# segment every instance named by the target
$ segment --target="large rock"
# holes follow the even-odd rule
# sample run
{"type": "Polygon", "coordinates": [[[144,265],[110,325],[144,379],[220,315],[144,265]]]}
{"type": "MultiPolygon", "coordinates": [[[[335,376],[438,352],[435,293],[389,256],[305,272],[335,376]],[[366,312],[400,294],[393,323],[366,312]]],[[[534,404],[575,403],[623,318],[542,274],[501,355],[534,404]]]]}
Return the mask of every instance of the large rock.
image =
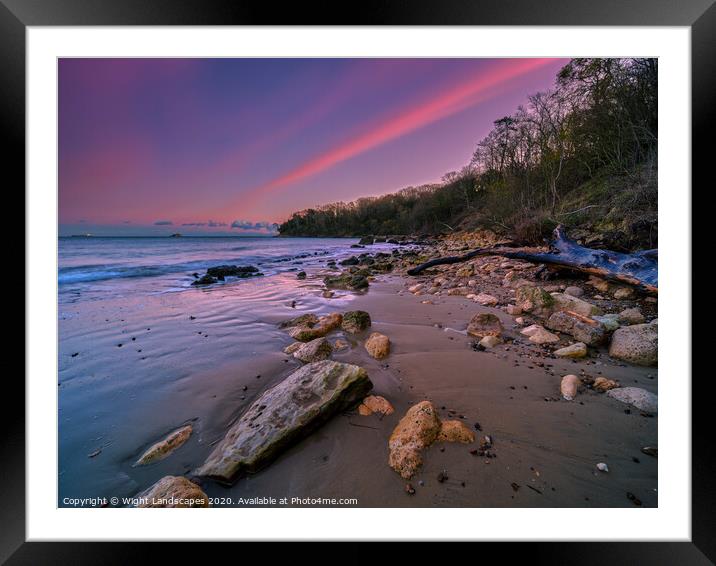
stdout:
{"type": "Polygon", "coordinates": [[[186,442],[192,433],[192,425],[186,425],[172,432],[168,436],[151,446],[142,454],[135,464],[135,466],[145,465],[162,460],[186,442]]]}
{"type": "Polygon", "coordinates": [[[199,486],[184,477],[176,476],[165,476],[158,481],[147,490],[138,496],[138,500],[137,507],[174,508],[182,508],[209,507],[209,499],[199,486]]]}
{"type": "Polygon", "coordinates": [[[388,337],[378,332],[373,332],[365,342],[364,346],[367,352],[375,359],[382,359],[388,356],[390,352],[390,341],[388,337]]]}
{"type": "Polygon", "coordinates": [[[641,388],[631,387],[619,387],[607,391],[607,395],[621,402],[631,405],[644,412],[654,413],[658,413],[658,396],[641,388]]]}
{"type": "Polygon", "coordinates": [[[540,287],[526,286],[521,286],[516,289],[516,304],[525,312],[531,313],[538,316],[547,317],[552,312],[555,307],[555,298],[540,287]]]}
{"type": "Polygon", "coordinates": [[[595,346],[604,342],[607,337],[607,333],[603,326],[597,322],[591,324],[565,312],[556,312],[549,317],[545,324],[546,327],[572,336],[578,341],[590,346],[595,346]]]}
{"type": "Polygon", "coordinates": [[[374,242],[374,238],[371,236],[363,236],[365,237],[361,237],[359,241],[359,245],[372,245],[374,242]]]}
{"type": "Polygon", "coordinates": [[[254,266],[221,265],[208,268],[207,271],[207,275],[222,280],[227,276],[244,277],[250,277],[259,272],[258,268],[254,266]]]}
{"type": "Polygon", "coordinates": [[[325,277],[323,281],[326,287],[350,290],[358,290],[366,288],[369,286],[369,282],[366,276],[361,274],[356,274],[347,273],[333,277],[329,276],[325,277]]]}
{"type": "Polygon", "coordinates": [[[653,366],[658,364],[658,325],[654,324],[639,324],[617,329],[613,334],[609,349],[609,356],[638,365],[653,366]]]}
{"type": "Polygon", "coordinates": [[[371,319],[368,312],[359,310],[357,311],[349,311],[344,313],[341,328],[345,331],[354,334],[359,333],[371,326],[371,319]]]}
{"type": "Polygon", "coordinates": [[[303,342],[307,342],[324,336],[341,325],[343,316],[339,313],[332,313],[319,318],[315,324],[308,324],[293,327],[289,329],[289,335],[295,339],[303,342]]]}
{"type": "Polygon", "coordinates": [[[582,299],[567,294],[557,293],[552,294],[557,309],[563,311],[570,311],[586,317],[589,317],[602,314],[602,310],[598,307],[582,299]]]}
{"type": "Polygon", "coordinates": [[[312,313],[307,313],[282,322],[279,324],[279,328],[288,328],[300,326],[307,326],[311,327],[318,323],[319,319],[318,316],[312,313]]]}
{"type": "Polygon", "coordinates": [[[389,451],[389,465],[405,479],[409,479],[418,469],[422,463],[422,451],[435,441],[441,429],[441,422],[433,405],[428,401],[424,401],[411,407],[400,421],[391,435],[388,443],[389,451]]]}
{"type": "Polygon", "coordinates": [[[486,336],[498,336],[502,333],[503,327],[499,318],[495,315],[491,313],[478,313],[470,321],[467,328],[467,333],[472,336],[483,338],[486,336]]]}
{"type": "Polygon", "coordinates": [[[244,473],[252,473],[259,470],[286,449],[337,413],[352,407],[362,399],[373,386],[364,368],[353,365],[326,360],[305,365],[259,397],[231,428],[204,463],[196,472],[198,476],[207,476],[225,482],[231,482],[244,473]]]}
{"type": "Polygon", "coordinates": [[[304,363],[310,363],[324,360],[330,357],[333,351],[333,348],[330,342],[325,337],[321,337],[302,344],[293,352],[293,357],[304,363]]]}

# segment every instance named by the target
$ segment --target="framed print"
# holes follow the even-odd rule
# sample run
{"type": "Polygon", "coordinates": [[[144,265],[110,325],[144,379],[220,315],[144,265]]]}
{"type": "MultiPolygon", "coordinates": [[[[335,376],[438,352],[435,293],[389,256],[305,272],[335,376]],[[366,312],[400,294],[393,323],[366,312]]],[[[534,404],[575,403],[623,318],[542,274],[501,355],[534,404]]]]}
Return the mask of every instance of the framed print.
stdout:
{"type": "Polygon", "coordinates": [[[3,440],[5,523],[2,556],[10,564],[123,562],[142,552],[147,541],[531,541],[540,561],[706,563],[715,559],[706,385],[691,368],[692,176],[705,168],[713,93],[714,7],[708,2],[632,2],[605,9],[579,2],[502,7],[463,2],[370,5],[352,22],[312,7],[278,15],[229,3],[128,3],[2,2],[4,107],[9,165],[26,194],[26,375],[7,385],[24,402],[3,440]]]}

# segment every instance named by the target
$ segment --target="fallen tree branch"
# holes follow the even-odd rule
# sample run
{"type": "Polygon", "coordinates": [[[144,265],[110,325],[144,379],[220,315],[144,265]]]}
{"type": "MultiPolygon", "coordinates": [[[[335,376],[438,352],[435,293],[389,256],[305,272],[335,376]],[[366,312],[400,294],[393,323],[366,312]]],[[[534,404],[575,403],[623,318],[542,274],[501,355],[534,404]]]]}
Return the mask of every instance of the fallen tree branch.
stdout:
{"type": "Polygon", "coordinates": [[[439,265],[446,265],[464,262],[479,256],[498,255],[507,258],[562,267],[594,275],[609,280],[632,286],[650,294],[658,294],[658,250],[648,250],[631,254],[605,250],[599,250],[583,247],[567,237],[563,226],[559,225],[554,231],[554,239],[548,252],[538,252],[521,249],[498,247],[477,249],[460,256],[451,256],[431,260],[407,271],[408,275],[417,275],[426,269],[439,265]]]}

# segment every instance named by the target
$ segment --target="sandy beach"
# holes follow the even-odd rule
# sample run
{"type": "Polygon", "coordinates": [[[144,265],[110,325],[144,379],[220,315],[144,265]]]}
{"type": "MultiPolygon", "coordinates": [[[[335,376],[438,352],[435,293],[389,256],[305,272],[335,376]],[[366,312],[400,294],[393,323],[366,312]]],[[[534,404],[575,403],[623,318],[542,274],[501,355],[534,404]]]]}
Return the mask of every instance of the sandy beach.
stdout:
{"type": "MultiPolygon", "coordinates": [[[[401,273],[374,274],[366,292],[336,291],[332,298],[324,294],[323,276],[336,271],[320,267],[308,268],[305,281],[290,273],[173,293],[63,305],[60,310],[59,408],[60,412],[60,506],[64,497],[128,497],[138,494],[166,475],[192,475],[239,417],[265,391],[283,380],[303,364],[283,351],[294,340],[277,324],[294,316],[360,310],[370,313],[372,327],[356,335],[334,330],[327,338],[345,340],[350,346],[333,352],[331,359],[364,367],[374,385],[373,394],[386,398],[396,410],[391,414],[362,416],[354,409],[343,412],[284,452],[261,472],[240,478],[230,488],[205,478],[198,483],[217,506],[266,504],[257,498],[350,498],[361,507],[654,507],[658,505],[657,459],[642,452],[642,447],[657,446],[658,415],[638,410],[583,385],[573,401],[564,400],[559,392],[562,375],[575,374],[585,383],[601,376],[657,394],[657,368],[628,364],[610,357],[604,346],[594,348],[582,359],[559,359],[551,351],[575,340],[559,332],[560,344],[547,347],[532,345],[520,331],[535,317],[508,315],[505,309],[515,291],[501,282],[508,267],[473,276],[472,285],[500,296],[498,306],[483,306],[464,294],[448,292],[408,292],[409,288],[445,272],[448,280],[461,265],[412,278],[401,273]],[[406,493],[406,480],[388,466],[388,438],[409,407],[428,399],[443,420],[458,419],[477,434],[475,443],[435,443],[423,452],[423,464],[410,481],[414,493],[406,493]],[[494,313],[502,321],[504,342],[489,349],[476,348],[476,339],[465,332],[470,320],[478,313],[494,313]],[[194,428],[188,441],[163,460],[146,466],[133,465],[147,447],[187,423],[194,428]],[[369,355],[362,344],[372,331],[390,337],[391,355],[378,361],[369,355]],[[493,458],[474,454],[483,435],[491,436],[493,458]],[[597,470],[598,463],[607,463],[608,472],[597,470]]],[[[558,289],[577,284],[586,291],[585,300],[601,304],[608,313],[639,305],[649,319],[656,317],[655,304],[633,297],[615,302],[580,280],[559,279],[536,285],[558,289]]],[[[475,263],[498,265],[504,260],[490,256],[475,263]]],[[[376,253],[370,246],[355,253],[376,253]]]]}

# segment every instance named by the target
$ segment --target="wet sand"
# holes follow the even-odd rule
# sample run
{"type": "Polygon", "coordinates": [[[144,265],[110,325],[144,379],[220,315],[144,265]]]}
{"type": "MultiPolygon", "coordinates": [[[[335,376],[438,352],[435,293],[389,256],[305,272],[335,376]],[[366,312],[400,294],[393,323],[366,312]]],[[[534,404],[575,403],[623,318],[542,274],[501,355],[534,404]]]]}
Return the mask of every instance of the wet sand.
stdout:
{"type": "Polygon", "coordinates": [[[236,418],[264,391],[301,365],[282,351],[293,340],[275,324],[303,312],[323,313],[359,309],[369,311],[374,324],[366,333],[355,336],[331,333],[331,340],[340,337],[351,343],[351,348],[333,353],[333,359],[365,366],[374,385],[374,393],[385,397],[396,407],[392,415],[359,416],[356,410],[338,416],[284,453],[262,472],[241,479],[229,488],[207,481],[202,485],[209,497],[242,498],[356,498],[362,507],[634,507],[626,493],[633,493],[645,507],[657,506],[657,459],[641,453],[642,446],[657,445],[657,416],[647,417],[607,396],[586,390],[570,403],[559,398],[559,382],[565,373],[599,375],[657,392],[657,369],[622,365],[602,352],[580,361],[548,359],[541,368],[528,358],[534,347],[510,343],[485,351],[472,350],[473,339],[462,333],[473,314],[490,311],[501,317],[508,335],[519,336],[511,316],[459,296],[424,297],[404,291],[415,280],[380,275],[363,295],[340,292],[332,300],[321,297],[320,275],[314,271],[304,283],[289,274],[212,289],[102,302],[102,307],[83,304],[60,309],[60,497],[131,497],[164,476],[187,474],[200,465],[236,418]],[[495,459],[471,455],[477,444],[435,444],[425,451],[422,469],[410,480],[417,493],[408,496],[403,479],[388,466],[388,436],[410,405],[425,399],[431,400],[443,418],[460,418],[493,438],[495,459]],[[143,467],[131,466],[144,449],[188,421],[195,425],[189,441],[165,460],[143,467]],[[374,330],[390,337],[393,351],[385,360],[373,360],[365,351],[361,341],[374,330]],[[608,463],[609,473],[596,471],[597,462],[608,463]],[[449,478],[443,482],[436,480],[441,471],[449,478]]]}

